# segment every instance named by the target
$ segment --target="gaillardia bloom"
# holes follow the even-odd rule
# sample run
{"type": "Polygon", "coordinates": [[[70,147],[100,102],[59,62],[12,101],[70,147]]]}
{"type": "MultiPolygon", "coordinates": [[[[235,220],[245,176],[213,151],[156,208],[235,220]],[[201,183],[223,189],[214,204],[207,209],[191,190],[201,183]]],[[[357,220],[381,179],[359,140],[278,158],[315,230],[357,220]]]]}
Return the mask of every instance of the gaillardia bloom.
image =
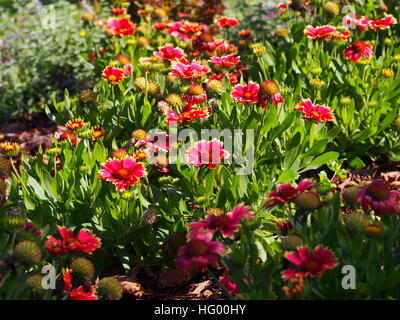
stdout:
{"type": "Polygon", "coordinates": [[[373,53],[372,48],[372,44],[368,44],[362,41],[356,41],[353,43],[345,49],[344,50],[344,55],[345,59],[350,60],[354,62],[357,62],[363,58],[368,60],[372,58],[373,53]]]}
{"type": "Polygon", "coordinates": [[[6,154],[7,155],[11,157],[19,153],[20,149],[20,147],[18,143],[5,142],[1,142],[3,143],[0,143],[0,153],[6,154]]]}
{"type": "Polygon", "coordinates": [[[371,20],[368,23],[368,24],[370,28],[375,30],[379,29],[383,29],[390,28],[391,25],[397,24],[397,20],[394,16],[390,14],[381,19],[371,20]]]}
{"type": "Polygon", "coordinates": [[[260,102],[263,108],[266,108],[266,101],[273,103],[276,107],[280,104],[278,103],[284,103],[284,100],[280,92],[278,84],[274,81],[272,81],[268,80],[261,83],[260,88],[260,102]]]}
{"type": "Polygon", "coordinates": [[[73,133],[69,132],[63,132],[56,138],[58,142],[69,141],[70,141],[72,145],[75,145],[77,141],[77,135],[73,133]]]}
{"type": "Polygon", "coordinates": [[[172,45],[168,44],[166,46],[160,47],[158,52],[154,52],[153,54],[158,57],[162,59],[164,62],[171,61],[179,60],[179,59],[183,58],[184,54],[182,50],[178,48],[174,48],[172,45]]]}
{"type": "Polygon", "coordinates": [[[314,27],[310,25],[308,25],[304,30],[304,34],[310,39],[317,39],[330,37],[332,33],[336,31],[336,28],[332,26],[328,26],[314,27]]]}
{"type": "Polygon", "coordinates": [[[297,187],[293,187],[292,184],[283,184],[278,186],[278,191],[270,191],[267,201],[269,203],[266,208],[271,208],[278,204],[283,204],[294,201],[298,195],[314,186],[314,182],[305,180],[304,180],[299,183],[297,187]]]}
{"type": "Polygon", "coordinates": [[[304,118],[314,120],[320,122],[331,121],[334,119],[332,114],[332,110],[329,108],[325,106],[321,105],[314,105],[309,98],[305,100],[301,101],[296,108],[298,110],[303,114],[304,118]]]}
{"type": "Polygon", "coordinates": [[[332,251],[328,249],[321,246],[316,247],[312,252],[305,246],[297,248],[297,252],[287,252],[284,256],[287,260],[299,268],[297,269],[287,269],[282,272],[283,278],[288,279],[299,277],[310,277],[314,278],[316,277],[320,277],[324,271],[330,270],[337,266],[337,260],[335,259],[332,251]]]}
{"type": "Polygon", "coordinates": [[[172,70],[169,74],[173,76],[188,79],[202,78],[203,77],[210,72],[210,68],[206,67],[195,61],[189,62],[181,59],[180,61],[173,61],[171,66],[172,70]]]}
{"type": "Polygon", "coordinates": [[[235,65],[240,62],[240,57],[235,55],[236,54],[232,54],[230,55],[229,55],[221,57],[213,57],[208,61],[211,63],[213,63],[220,66],[227,67],[231,67],[235,65]]]}
{"type": "Polygon", "coordinates": [[[283,290],[286,296],[290,299],[294,299],[302,295],[304,291],[304,279],[302,278],[293,278],[289,280],[289,285],[283,287],[283,290]]]}
{"type": "Polygon", "coordinates": [[[124,76],[124,71],[123,69],[115,68],[111,66],[108,66],[108,67],[104,69],[102,73],[102,77],[107,81],[112,83],[114,85],[122,80],[124,76]]]}
{"type": "Polygon", "coordinates": [[[58,231],[62,239],[57,239],[51,236],[48,236],[46,241],[45,246],[51,254],[56,256],[61,255],[67,254],[74,251],[79,251],[83,252],[90,253],[97,249],[101,246],[101,242],[100,238],[95,237],[92,233],[88,232],[83,229],[80,230],[77,237],[74,236],[74,231],[70,230],[65,227],[58,226],[58,231]]]}
{"type": "Polygon", "coordinates": [[[73,131],[80,129],[84,126],[84,122],[81,118],[77,118],[75,119],[69,120],[65,125],[65,127],[73,131]]]}
{"type": "Polygon", "coordinates": [[[384,214],[396,213],[400,213],[399,200],[400,202],[400,192],[395,190],[390,190],[389,185],[382,180],[373,180],[368,186],[360,190],[355,199],[356,202],[361,202],[364,211],[369,212],[367,211],[373,210],[376,215],[380,216],[384,214]]]}
{"type": "Polygon", "coordinates": [[[189,228],[194,229],[205,229],[211,232],[219,231],[223,237],[228,237],[233,238],[235,233],[238,231],[241,224],[241,219],[251,219],[254,215],[247,208],[239,205],[230,212],[226,214],[211,214],[207,216],[204,220],[197,222],[192,223],[188,225],[189,228]]]}
{"type": "Polygon", "coordinates": [[[219,24],[217,25],[221,28],[230,28],[235,26],[242,20],[238,19],[225,17],[221,17],[221,18],[215,20],[214,23],[219,24]]]}
{"type": "Polygon", "coordinates": [[[100,172],[99,178],[113,183],[116,185],[116,190],[129,190],[129,187],[138,183],[139,179],[145,176],[146,174],[144,165],[141,163],[137,163],[134,159],[130,158],[126,158],[124,159],[115,159],[109,160],[101,166],[105,167],[100,172]]]}
{"type": "Polygon", "coordinates": [[[193,165],[197,166],[201,166],[206,165],[210,169],[215,169],[219,163],[220,165],[221,159],[229,158],[230,153],[223,149],[223,143],[215,138],[209,141],[202,140],[196,143],[193,147],[188,150],[188,162],[193,165]]]}
{"type": "Polygon", "coordinates": [[[114,19],[114,18],[109,21],[105,27],[105,29],[115,36],[124,36],[131,35],[136,32],[135,31],[135,25],[129,20],[125,18],[119,19],[114,19]]]}
{"type": "Polygon", "coordinates": [[[240,103],[258,103],[259,99],[259,92],[260,88],[259,88],[258,84],[257,84],[253,82],[249,82],[248,84],[244,86],[240,85],[235,86],[233,91],[231,95],[234,99],[240,103]]]}
{"type": "Polygon", "coordinates": [[[203,270],[209,265],[214,266],[218,263],[218,256],[223,254],[225,251],[224,245],[220,242],[212,241],[212,233],[202,230],[194,230],[189,234],[189,239],[185,245],[180,247],[178,251],[178,256],[176,260],[176,264],[177,268],[185,272],[197,272],[203,270]]]}

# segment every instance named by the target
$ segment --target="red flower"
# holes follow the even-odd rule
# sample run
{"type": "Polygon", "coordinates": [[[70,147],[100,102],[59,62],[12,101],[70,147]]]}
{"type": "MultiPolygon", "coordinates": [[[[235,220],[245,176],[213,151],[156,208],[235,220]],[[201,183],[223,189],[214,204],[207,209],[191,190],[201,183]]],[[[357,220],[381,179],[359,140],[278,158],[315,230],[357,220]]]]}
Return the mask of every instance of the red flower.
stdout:
{"type": "Polygon", "coordinates": [[[65,124],[65,127],[73,131],[77,130],[82,128],[84,124],[84,121],[82,119],[78,118],[70,120],[65,124]]]}
{"type": "Polygon", "coordinates": [[[126,8],[112,8],[112,13],[115,15],[121,15],[126,14],[126,8]]]}
{"type": "Polygon", "coordinates": [[[119,19],[114,19],[114,18],[109,21],[105,27],[112,35],[117,36],[124,36],[131,35],[135,33],[135,26],[132,22],[125,18],[119,19]]]}
{"type": "Polygon", "coordinates": [[[167,28],[169,26],[166,24],[161,22],[157,22],[154,24],[154,28],[157,30],[163,30],[167,28]]]}
{"type": "Polygon", "coordinates": [[[80,286],[76,288],[73,288],[72,281],[72,270],[68,269],[64,269],[63,272],[64,289],[64,293],[69,293],[68,300],[98,300],[97,296],[96,295],[94,287],[90,285],[86,288],[84,286],[80,286]]]}
{"type": "Polygon", "coordinates": [[[312,101],[308,99],[300,102],[296,108],[296,109],[300,111],[306,119],[311,119],[317,121],[331,121],[334,119],[332,113],[331,109],[322,105],[315,105],[311,102],[312,101]]]}
{"type": "Polygon", "coordinates": [[[102,77],[107,81],[112,83],[114,85],[122,80],[124,76],[124,70],[117,68],[111,67],[113,66],[108,66],[108,67],[104,69],[102,73],[102,77]]]}
{"type": "Polygon", "coordinates": [[[176,260],[176,264],[177,268],[183,271],[188,272],[195,272],[203,270],[210,265],[216,265],[218,262],[218,256],[224,253],[225,251],[224,245],[220,242],[212,241],[212,237],[211,233],[201,230],[195,230],[190,233],[189,239],[185,245],[180,247],[178,253],[178,257],[176,260]]]}
{"type": "Polygon", "coordinates": [[[350,60],[354,62],[358,62],[361,58],[370,59],[372,58],[373,53],[371,44],[368,44],[362,41],[356,41],[353,43],[344,50],[344,55],[345,59],[350,60]]]}
{"type": "Polygon", "coordinates": [[[285,258],[293,264],[297,266],[300,269],[287,269],[283,271],[282,276],[286,279],[290,279],[296,277],[320,277],[324,271],[330,270],[337,266],[337,260],[335,259],[332,251],[321,246],[317,246],[312,252],[306,247],[299,247],[296,252],[291,252],[284,254],[285,258]]]}
{"type": "Polygon", "coordinates": [[[45,242],[45,246],[52,255],[63,255],[75,251],[90,253],[99,248],[101,244],[101,240],[83,229],[80,230],[77,237],[74,236],[74,232],[64,227],[59,226],[58,231],[62,239],[57,239],[51,236],[47,236],[47,241],[45,242]]]}
{"type": "Polygon", "coordinates": [[[221,28],[230,28],[235,26],[242,20],[238,19],[225,17],[221,17],[221,18],[215,20],[214,23],[219,24],[217,25],[221,28]]]}
{"type": "Polygon", "coordinates": [[[396,213],[400,213],[399,201],[400,201],[400,191],[390,190],[390,189],[388,184],[382,180],[373,180],[368,186],[360,190],[355,199],[356,202],[361,202],[363,209],[367,212],[373,210],[375,214],[379,216],[385,214],[396,213]]]}
{"type": "Polygon", "coordinates": [[[244,38],[249,36],[251,34],[251,30],[249,29],[244,29],[246,30],[241,30],[238,32],[239,36],[244,38]]]}
{"type": "Polygon", "coordinates": [[[201,221],[192,223],[188,225],[189,228],[194,229],[206,229],[212,232],[220,231],[223,237],[228,237],[233,238],[235,233],[236,233],[241,225],[241,219],[250,219],[254,216],[246,207],[240,206],[235,207],[232,212],[225,214],[211,214],[205,219],[201,221]]]}
{"type": "Polygon", "coordinates": [[[274,191],[270,192],[268,197],[267,202],[270,203],[266,208],[271,208],[278,204],[282,204],[294,201],[298,195],[314,186],[314,182],[304,180],[299,183],[297,187],[293,187],[291,184],[283,184],[278,186],[278,192],[274,191]]]}
{"type": "Polygon", "coordinates": [[[100,170],[99,178],[113,183],[116,185],[116,190],[129,190],[129,187],[138,183],[140,178],[144,177],[146,174],[144,166],[142,163],[137,163],[134,159],[130,158],[126,158],[121,160],[115,159],[109,160],[102,165],[104,169],[100,170]]]}
{"type": "Polygon", "coordinates": [[[164,113],[167,118],[167,125],[169,126],[171,123],[175,122],[179,125],[181,125],[187,122],[190,122],[196,119],[203,118],[208,118],[211,112],[209,106],[204,107],[204,108],[188,105],[184,107],[183,106],[182,112],[179,114],[172,110],[173,109],[168,109],[164,110],[164,113]]]}
{"type": "Polygon", "coordinates": [[[288,230],[292,228],[292,224],[289,219],[280,219],[275,221],[276,225],[279,229],[280,229],[283,234],[286,234],[288,230]]]}
{"type": "Polygon", "coordinates": [[[77,141],[77,137],[76,134],[68,132],[63,132],[57,137],[57,141],[59,142],[66,141],[71,141],[71,144],[74,145],[75,145],[77,141]]]}
{"type": "Polygon", "coordinates": [[[233,91],[231,95],[235,100],[241,103],[257,103],[259,100],[259,87],[256,83],[252,82],[249,82],[248,84],[244,86],[240,85],[235,86],[233,91]]]}
{"type": "Polygon", "coordinates": [[[207,97],[206,93],[204,89],[201,85],[196,83],[192,83],[187,90],[183,97],[183,99],[187,104],[191,106],[199,104],[203,102],[207,101],[207,97]]]}
{"type": "Polygon", "coordinates": [[[266,101],[268,101],[272,103],[277,107],[280,103],[284,103],[284,100],[280,92],[278,84],[274,81],[272,81],[268,80],[261,83],[260,88],[260,102],[263,108],[266,108],[266,101]]]}
{"type": "Polygon", "coordinates": [[[368,23],[368,24],[370,28],[375,30],[378,29],[383,29],[390,28],[391,25],[397,24],[397,22],[396,18],[392,15],[387,15],[387,16],[381,19],[371,20],[368,23]]]}
{"type": "Polygon", "coordinates": [[[94,126],[93,129],[93,133],[92,138],[95,142],[96,141],[101,138],[104,137],[105,133],[105,131],[102,127],[98,126],[94,126]]]}

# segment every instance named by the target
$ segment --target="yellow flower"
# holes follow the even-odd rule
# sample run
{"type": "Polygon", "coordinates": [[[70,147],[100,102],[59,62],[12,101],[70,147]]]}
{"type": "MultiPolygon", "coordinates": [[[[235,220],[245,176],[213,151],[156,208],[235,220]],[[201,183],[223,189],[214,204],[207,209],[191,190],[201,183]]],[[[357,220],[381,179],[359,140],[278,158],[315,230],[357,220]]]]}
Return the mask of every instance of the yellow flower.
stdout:
{"type": "Polygon", "coordinates": [[[394,74],[393,70],[389,69],[385,68],[387,69],[383,69],[382,72],[382,76],[386,78],[390,78],[394,76],[394,74]]]}

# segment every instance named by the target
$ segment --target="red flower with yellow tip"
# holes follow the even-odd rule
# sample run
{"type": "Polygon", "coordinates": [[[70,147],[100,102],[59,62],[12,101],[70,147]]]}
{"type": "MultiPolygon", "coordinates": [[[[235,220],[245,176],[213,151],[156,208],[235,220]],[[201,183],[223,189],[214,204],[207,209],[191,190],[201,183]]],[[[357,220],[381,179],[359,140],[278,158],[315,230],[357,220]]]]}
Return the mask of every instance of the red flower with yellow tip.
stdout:
{"type": "Polygon", "coordinates": [[[96,141],[101,138],[104,137],[105,133],[105,131],[102,127],[98,126],[94,126],[93,129],[93,134],[92,138],[95,142],[96,141]]]}
{"type": "Polygon", "coordinates": [[[84,126],[84,121],[80,118],[74,118],[76,119],[69,120],[64,126],[72,131],[74,131],[80,129],[84,126]]]}
{"type": "Polygon", "coordinates": [[[19,153],[20,149],[20,147],[18,143],[4,142],[2,143],[0,143],[0,152],[7,155],[8,156],[13,156],[19,153]]]}
{"type": "Polygon", "coordinates": [[[113,66],[108,66],[108,67],[104,69],[102,73],[102,77],[108,82],[110,82],[114,85],[119,82],[123,80],[124,75],[124,71],[122,69],[111,67],[113,66]]]}

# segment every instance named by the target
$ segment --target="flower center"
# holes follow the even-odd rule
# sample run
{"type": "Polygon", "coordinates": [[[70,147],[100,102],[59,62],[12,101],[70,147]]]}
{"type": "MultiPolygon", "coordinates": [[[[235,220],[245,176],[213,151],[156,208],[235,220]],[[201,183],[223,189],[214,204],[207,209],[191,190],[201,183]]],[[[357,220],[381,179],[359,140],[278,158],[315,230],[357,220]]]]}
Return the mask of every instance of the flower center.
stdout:
{"type": "Polygon", "coordinates": [[[114,176],[119,179],[127,179],[129,173],[128,169],[124,168],[121,168],[119,169],[114,172],[114,176]]]}
{"type": "Polygon", "coordinates": [[[388,185],[383,181],[375,180],[367,187],[367,189],[366,193],[374,199],[372,200],[379,201],[383,201],[388,199],[390,195],[390,190],[388,185]]]}
{"type": "Polygon", "coordinates": [[[252,95],[251,92],[247,92],[243,94],[245,95],[244,96],[247,98],[251,98],[252,95]]]}
{"type": "Polygon", "coordinates": [[[113,75],[109,75],[108,79],[111,81],[114,81],[118,78],[116,76],[112,74],[113,75]]]}
{"type": "Polygon", "coordinates": [[[189,242],[187,243],[185,251],[185,255],[189,257],[193,257],[200,256],[208,252],[208,247],[207,243],[206,243],[201,240],[197,239],[193,239],[189,242]]]}
{"type": "Polygon", "coordinates": [[[320,267],[319,263],[317,261],[313,260],[309,260],[304,263],[304,268],[308,271],[312,273],[317,273],[319,271],[320,267]]]}

